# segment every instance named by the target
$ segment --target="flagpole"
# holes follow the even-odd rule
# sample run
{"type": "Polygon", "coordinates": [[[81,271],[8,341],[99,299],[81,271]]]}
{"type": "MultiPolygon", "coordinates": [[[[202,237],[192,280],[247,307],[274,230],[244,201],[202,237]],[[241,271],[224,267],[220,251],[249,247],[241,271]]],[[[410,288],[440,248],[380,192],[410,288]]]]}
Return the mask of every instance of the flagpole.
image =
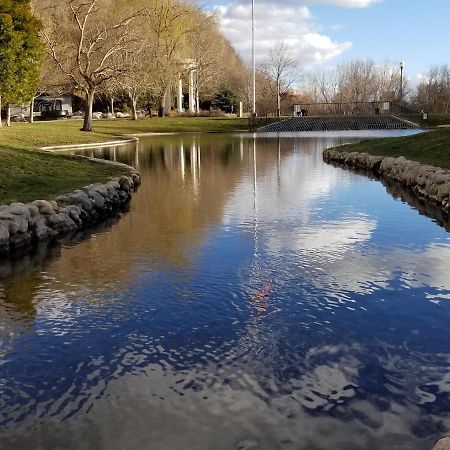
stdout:
{"type": "Polygon", "coordinates": [[[253,116],[256,116],[256,72],[255,49],[255,0],[252,0],[252,71],[253,93],[253,99],[252,110],[253,116]]]}

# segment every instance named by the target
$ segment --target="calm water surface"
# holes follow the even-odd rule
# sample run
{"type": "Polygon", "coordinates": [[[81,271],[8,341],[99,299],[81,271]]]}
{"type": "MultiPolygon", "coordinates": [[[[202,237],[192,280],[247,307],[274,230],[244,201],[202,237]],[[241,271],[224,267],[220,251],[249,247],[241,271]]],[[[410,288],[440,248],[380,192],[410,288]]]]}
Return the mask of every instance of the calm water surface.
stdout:
{"type": "Polygon", "coordinates": [[[300,450],[345,449],[430,449],[437,438],[450,432],[450,235],[438,224],[399,199],[394,199],[380,182],[322,163],[322,148],[355,139],[344,135],[261,137],[194,134],[146,138],[138,146],[94,151],[99,156],[135,164],[143,174],[143,184],[124,217],[58,246],[38,248],[32,256],[0,265],[0,448],[10,449],[144,449],[159,450],[296,449],[300,450]]]}

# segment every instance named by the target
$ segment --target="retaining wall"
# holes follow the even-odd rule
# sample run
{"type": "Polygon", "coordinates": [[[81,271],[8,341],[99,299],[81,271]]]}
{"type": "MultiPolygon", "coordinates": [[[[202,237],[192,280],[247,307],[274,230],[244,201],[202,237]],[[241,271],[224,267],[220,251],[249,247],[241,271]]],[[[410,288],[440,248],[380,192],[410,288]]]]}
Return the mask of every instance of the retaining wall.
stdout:
{"type": "Polygon", "coordinates": [[[131,198],[133,192],[142,180],[139,172],[132,170],[129,175],[122,175],[103,184],[98,183],[86,186],[69,194],[57,197],[55,201],[39,200],[26,204],[22,203],[16,203],[0,206],[0,256],[4,256],[37,243],[81,230],[109,217],[116,215],[131,198]]]}

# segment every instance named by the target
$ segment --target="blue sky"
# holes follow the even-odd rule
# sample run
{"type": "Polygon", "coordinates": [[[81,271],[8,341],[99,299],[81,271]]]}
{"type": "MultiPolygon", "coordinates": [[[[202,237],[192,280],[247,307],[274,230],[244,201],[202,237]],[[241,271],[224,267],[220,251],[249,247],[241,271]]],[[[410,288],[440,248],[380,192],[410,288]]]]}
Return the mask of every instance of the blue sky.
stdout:
{"type": "MultiPolygon", "coordinates": [[[[378,62],[405,62],[407,74],[414,83],[419,74],[426,73],[432,64],[450,63],[450,0],[271,0],[255,0],[258,20],[257,33],[258,58],[262,58],[277,40],[284,40],[296,50],[299,63],[311,68],[328,66],[354,58],[371,58],[378,62]]],[[[251,7],[251,0],[208,0],[207,7],[211,9],[217,6],[224,32],[241,55],[248,60],[250,55],[250,38],[249,23],[251,7]]]]}

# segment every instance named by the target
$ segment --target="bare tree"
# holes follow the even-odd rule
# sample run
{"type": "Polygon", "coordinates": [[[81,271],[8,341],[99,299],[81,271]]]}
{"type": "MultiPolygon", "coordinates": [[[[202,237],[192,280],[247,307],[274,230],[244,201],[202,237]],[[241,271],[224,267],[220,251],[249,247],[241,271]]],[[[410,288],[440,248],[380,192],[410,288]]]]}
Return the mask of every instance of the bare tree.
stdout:
{"type": "Polygon", "coordinates": [[[278,116],[281,116],[281,100],[289,91],[292,85],[297,77],[296,62],[291,48],[287,46],[283,41],[274,45],[276,46],[269,51],[269,54],[265,61],[260,65],[260,70],[270,81],[269,85],[274,96],[276,96],[278,116]]]}
{"type": "Polygon", "coordinates": [[[450,113],[450,68],[447,64],[440,66],[433,66],[429,71],[422,79],[417,89],[414,100],[418,108],[423,109],[429,112],[440,113],[450,113]]]}
{"type": "Polygon", "coordinates": [[[142,16],[143,9],[130,11],[126,8],[116,10],[109,0],[64,0],[61,4],[55,5],[51,19],[44,33],[44,39],[47,45],[48,53],[62,73],[76,86],[82,89],[85,94],[86,102],[84,122],[82,131],[92,131],[92,117],[94,96],[99,88],[110,80],[123,74],[127,71],[126,61],[123,56],[138,39],[130,25],[142,16]]]}
{"type": "MultiPolygon", "coordinates": [[[[383,64],[378,64],[371,60],[362,60],[356,59],[329,69],[324,70],[315,74],[311,77],[308,89],[308,93],[317,102],[334,103],[346,103],[351,104],[381,101],[398,101],[402,90],[400,86],[401,82],[400,70],[399,65],[387,62],[383,64]]],[[[408,92],[408,82],[406,76],[403,80],[403,93],[408,92]]]]}

